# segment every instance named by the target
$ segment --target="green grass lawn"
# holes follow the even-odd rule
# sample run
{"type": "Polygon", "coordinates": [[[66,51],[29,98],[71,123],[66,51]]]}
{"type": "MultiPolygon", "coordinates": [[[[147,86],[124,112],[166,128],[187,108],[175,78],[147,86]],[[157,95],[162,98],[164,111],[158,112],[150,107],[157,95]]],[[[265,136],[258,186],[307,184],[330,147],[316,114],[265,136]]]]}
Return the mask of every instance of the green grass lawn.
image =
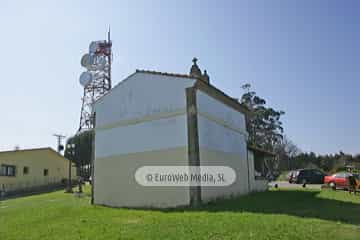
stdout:
{"type": "Polygon", "coordinates": [[[335,192],[328,190],[319,191],[311,190],[273,190],[268,192],[253,194],[235,199],[209,204],[197,209],[149,210],[118,209],[89,205],[90,197],[78,198],[61,191],[45,194],[2,201],[0,205],[0,240],[15,239],[23,240],[30,239],[171,239],[297,239],[319,239],[360,239],[360,196],[354,196],[342,191],[335,192]]]}

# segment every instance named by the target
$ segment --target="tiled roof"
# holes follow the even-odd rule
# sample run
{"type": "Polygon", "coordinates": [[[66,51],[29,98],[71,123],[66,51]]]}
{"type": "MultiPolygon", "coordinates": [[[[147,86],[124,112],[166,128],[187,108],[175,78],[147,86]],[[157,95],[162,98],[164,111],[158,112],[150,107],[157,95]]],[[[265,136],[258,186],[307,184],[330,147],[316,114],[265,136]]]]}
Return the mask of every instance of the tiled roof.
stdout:
{"type": "Polygon", "coordinates": [[[0,151],[0,155],[2,153],[14,153],[18,152],[31,151],[40,151],[49,150],[53,150],[52,148],[48,147],[44,147],[42,148],[38,148],[26,149],[12,150],[0,151]]]}
{"type": "Polygon", "coordinates": [[[165,72],[161,72],[148,70],[144,70],[136,69],[136,72],[139,73],[144,73],[160,75],[164,76],[179,77],[186,78],[199,79],[199,78],[189,75],[185,74],[171,73],[165,72]]]}
{"type": "Polygon", "coordinates": [[[0,151],[0,154],[15,154],[21,152],[39,151],[49,151],[63,158],[68,159],[66,158],[62,155],[50,147],[44,147],[42,148],[38,148],[26,149],[12,150],[4,151],[0,151]]]}

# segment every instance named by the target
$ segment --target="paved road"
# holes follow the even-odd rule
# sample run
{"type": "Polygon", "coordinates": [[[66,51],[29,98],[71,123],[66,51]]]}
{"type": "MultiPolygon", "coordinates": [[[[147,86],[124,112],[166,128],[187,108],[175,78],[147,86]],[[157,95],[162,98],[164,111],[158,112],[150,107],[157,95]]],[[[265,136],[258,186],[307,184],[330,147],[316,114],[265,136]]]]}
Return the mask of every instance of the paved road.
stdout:
{"type": "MultiPolygon", "coordinates": [[[[291,184],[285,181],[274,181],[269,183],[269,186],[274,187],[276,183],[277,184],[279,188],[284,188],[299,189],[303,188],[302,184],[291,184]]],[[[318,189],[320,190],[322,185],[320,184],[306,184],[306,188],[314,189],[318,189]]]]}

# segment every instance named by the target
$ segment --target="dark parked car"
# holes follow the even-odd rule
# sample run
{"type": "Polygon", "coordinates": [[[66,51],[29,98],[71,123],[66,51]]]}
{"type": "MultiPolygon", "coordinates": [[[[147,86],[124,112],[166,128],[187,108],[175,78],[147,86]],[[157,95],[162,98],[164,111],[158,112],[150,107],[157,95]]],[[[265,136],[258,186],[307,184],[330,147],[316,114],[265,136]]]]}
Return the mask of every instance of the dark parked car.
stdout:
{"type": "Polygon", "coordinates": [[[293,183],[302,184],[306,183],[307,184],[323,184],[325,175],[324,173],[317,169],[298,169],[300,170],[292,171],[289,175],[289,183],[293,183]]]}

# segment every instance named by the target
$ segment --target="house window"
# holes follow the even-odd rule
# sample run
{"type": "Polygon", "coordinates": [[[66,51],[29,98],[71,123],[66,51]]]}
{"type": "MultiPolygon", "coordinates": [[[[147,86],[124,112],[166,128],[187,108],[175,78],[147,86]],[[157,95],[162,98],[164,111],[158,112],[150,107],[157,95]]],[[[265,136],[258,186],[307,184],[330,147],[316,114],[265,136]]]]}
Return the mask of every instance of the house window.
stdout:
{"type": "Polygon", "coordinates": [[[27,175],[29,172],[29,167],[24,167],[23,170],[23,175],[27,175]]]}
{"type": "Polygon", "coordinates": [[[1,165],[0,174],[2,176],[15,176],[16,170],[16,166],[10,165],[1,165]]]}
{"type": "Polygon", "coordinates": [[[48,169],[44,169],[43,175],[46,176],[48,176],[48,172],[49,173],[48,169]]]}

